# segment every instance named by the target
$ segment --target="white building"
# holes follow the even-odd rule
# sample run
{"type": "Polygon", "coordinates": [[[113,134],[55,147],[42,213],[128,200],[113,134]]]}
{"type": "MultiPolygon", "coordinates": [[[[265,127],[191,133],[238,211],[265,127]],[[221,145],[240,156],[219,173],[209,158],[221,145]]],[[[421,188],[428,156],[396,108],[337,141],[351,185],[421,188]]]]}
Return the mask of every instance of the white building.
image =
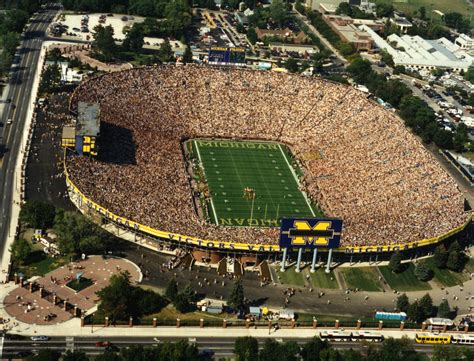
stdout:
{"type": "Polygon", "coordinates": [[[392,56],[395,65],[402,65],[408,68],[415,69],[428,69],[443,68],[450,69],[454,71],[467,70],[470,66],[474,64],[474,57],[469,54],[458,46],[445,38],[441,38],[436,40],[426,40],[418,36],[410,36],[406,35],[400,36],[393,34],[384,39],[366,25],[361,25],[360,28],[370,34],[377,47],[386,51],[392,56]]]}
{"type": "Polygon", "coordinates": [[[370,2],[367,0],[361,0],[359,5],[358,6],[360,10],[368,14],[375,14],[376,12],[376,5],[374,2],[370,2]]]}
{"type": "Polygon", "coordinates": [[[462,50],[470,51],[474,51],[474,39],[465,34],[460,34],[458,38],[455,39],[455,44],[459,46],[462,50]]]}
{"type": "Polygon", "coordinates": [[[392,18],[390,18],[390,22],[398,27],[402,33],[407,33],[408,29],[412,27],[413,26],[411,22],[406,19],[405,17],[401,17],[401,16],[396,15],[392,18]]]}
{"type": "Polygon", "coordinates": [[[348,2],[350,1],[346,0],[306,0],[305,2],[305,6],[312,9],[313,10],[319,10],[320,8],[320,4],[324,2],[325,6],[330,6],[331,3],[337,10],[338,5],[343,2],[349,3],[348,2]]]}

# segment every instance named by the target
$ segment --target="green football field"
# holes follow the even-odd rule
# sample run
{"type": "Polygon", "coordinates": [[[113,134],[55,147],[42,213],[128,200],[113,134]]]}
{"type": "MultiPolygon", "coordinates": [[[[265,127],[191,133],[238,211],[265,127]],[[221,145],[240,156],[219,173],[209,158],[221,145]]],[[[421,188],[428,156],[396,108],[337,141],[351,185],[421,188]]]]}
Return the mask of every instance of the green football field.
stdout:
{"type": "Polygon", "coordinates": [[[192,144],[195,155],[203,168],[211,197],[209,208],[209,215],[212,222],[219,225],[228,226],[246,226],[269,227],[279,226],[282,217],[310,217],[323,215],[317,208],[312,206],[310,202],[298,188],[299,184],[296,172],[292,166],[288,148],[278,143],[241,141],[211,140],[193,140],[192,144]],[[252,189],[252,193],[245,195],[244,188],[252,189]]]}

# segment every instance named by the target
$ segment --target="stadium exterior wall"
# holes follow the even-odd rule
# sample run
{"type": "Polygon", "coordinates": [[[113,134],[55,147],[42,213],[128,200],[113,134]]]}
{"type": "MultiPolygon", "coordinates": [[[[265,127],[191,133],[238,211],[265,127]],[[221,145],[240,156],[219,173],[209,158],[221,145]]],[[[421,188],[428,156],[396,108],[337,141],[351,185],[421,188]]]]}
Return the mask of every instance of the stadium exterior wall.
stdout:
{"type": "MultiPolygon", "coordinates": [[[[101,216],[123,227],[128,228],[133,231],[139,231],[154,237],[160,238],[173,243],[205,249],[220,252],[238,251],[245,252],[273,253],[282,251],[278,245],[258,244],[250,244],[234,242],[210,240],[206,240],[194,237],[182,235],[155,229],[115,214],[85,196],[71,180],[67,171],[65,153],[64,160],[64,166],[67,185],[70,191],[76,194],[79,198],[81,204],[96,212],[101,216]]],[[[352,254],[384,253],[387,252],[412,250],[418,248],[434,245],[463,230],[469,225],[473,218],[474,212],[471,212],[468,221],[444,234],[433,238],[401,244],[392,244],[372,246],[344,246],[332,250],[339,253],[352,254]]],[[[324,249],[320,250],[324,252],[328,250],[324,249]]]]}

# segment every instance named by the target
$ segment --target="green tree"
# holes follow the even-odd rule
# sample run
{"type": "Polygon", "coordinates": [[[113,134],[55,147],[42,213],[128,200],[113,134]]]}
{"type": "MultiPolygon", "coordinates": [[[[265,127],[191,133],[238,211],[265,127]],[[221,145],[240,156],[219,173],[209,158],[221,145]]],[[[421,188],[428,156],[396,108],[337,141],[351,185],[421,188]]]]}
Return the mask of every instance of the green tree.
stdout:
{"type": "Polygon", "coordinates": [[[259,361],[273,361],[277,360],[282,361],[294,361],[298,360],[298,354],[300,350],[298,345],[294,342],[290,341],[290,342],[279,343],[273,339],[266,339],[263,347],[259,355],[259,361]]]}
{"type": "Polygon", "coordinates": [[[123,42],[123,46],[125,50],[129,50],[137,52],[141,50],[144,44],[144,35],[143,31],[142,26],[138,25],[139,24],[134,24],[132,28],[127,32],[125,38],[123,42]]]}
{"type": "Polygon", "coordinates": [[[413,301],[415,302],[411,303],[408,309],[407,314],[409,318],[410,319],[415,322],[419,323],[423,321],[424,321],[425,317],[423,309],[420,305],[418,301],[413,301]]]}
{"type": "Polygon", "coordinates": [[[191,49],[189,45],[188,45],[185,50],[184,54],[183,55],[183,63],[193,63],[193,54],[191,49]]]}
{"type": "Polygon", "coordinates": [[[443,244],[439,244],[436,248],[434,252],[434,256],[433,259],[436,266],[436,267],[441,269],[446,268],[448,258],[448,254],[443,244]]]}
{"type": "Polygon", "coordinates": [[[348,3],[343,2],[339,4],[336,10],[336,15],[345,15],[351,17],[353,16],[353,10],[350,4],[348,3]]]}
{"type": "Polygon", "coordinates": [[[406,73],[406,69],[405,66],[401,65],[396,65],[393,70],[393,74],[397,75],[398,74],[404,74],[406,73]]]}
{"type": "Polygon", "coordinates": [[[228,300],[227,304],[235,309],[241,309],[245,306],[244,297],[244,290],[241,279],[239,277],[239,279],[235,281],[234,285],[228,300]]]}
{"type": "Polygon", "coordinates": [[[102,354],[98,354],[94,359],[94,361],[124,361],[122,357],[118,354],[115,352],[110,352],[106,351],[108,352],[103,352],[102,354]]]}
{"type": "Polygon", "coordinates": [[[313,337],[311,340],[306,342],[301,349],[300,354],[301,358],[305,361],[320,361],[321,359],[320,355],[323,350],[330,348],[329,342],[321,340],[319,337],[313,337]]]}
{"type": "Polygon", "coordinates": [[[456,272],[460,272],[462,269],[464,265],[464,260],[463,253],[459,251],[450,251],[448,257],[447,263],[447,267],[451,270],[456,272]]]}
{"type": "Polygon", "coordinates": [[[162,22],[162,28],[165,32],[166,35],[171,36],[175,38],[179,38],[183,36],[186,30],[191,23],[192,16],[191,15],[191,8],[187,0],[170,0],[166,5],[164,9],[164,16],[166,20],[162,22]]]}
{"type": "Polygon", "coordinates": [[[249,336],[244,337],[239,337],[235,340],[234,349],[234,354],[236,355],[237,361],[259,361],[259,353],[258,340],[249,336]]]}
{"type": "Polygon", "coordinates": [[[4,15],[0,26],[3,32],[10,32],[21,33],[25,25],[28,21],[29,15],[26,11],[19,9],[9,9],[4,15]]]}
{"type": "Polygon", "coordinates": [[[420,298],[419,303],[420,306],[423,312],[424,318],[425,319],[433,315],[433,302],[431,296],[427,293],[422,297],[420,298]]]}
{"type": "Polygon", "coordinates": [[[292,57],[289,57],[286,61],[284,65],[285,68],[291,73],[297,73],[299,70],[298,60],[292,57]]]}
{"type": "Polygon", "coordinates": [[[19,262],[20,264],[24,263],[24,262],[32,250],[30,243],[26,240],[22,238],[19,238],[13,242],[10,248],[10,252],[12,256],[13,260],[19,262]]]}
{"type": "Polygon", "coordinates": [[[42,75],[39,87],[39,92],[43,94],[46,93],[50,93],[56,91],[60,87],[61,83],[61,74],[60,69],[57,62],[46,67],[42,75]]]}
{"type": "Polygon", "coordinates": [[[398,296],[397,301],[397,309],[401,312],[407,312],[410,305],[408,297],[404,292],[402,295],[398,296]]]}
{"type": "MultiPolygon", "coordinates": [[[[249,42],[253,45],[258,41],[258,38],[256,33],[255,28],[252,27],[247,30],[247,38],[249,42]]],[[[473,75],[473,79],[472,81],[474,84],[474,66],[472,71],[473,75]]]]}
{"type": "Polygon", "coordinates": [[[58,62],[59,62],[63,59],[61,51],[59,48],[52,48],[47,54],[47,58],[49,61],[58,62]]]}
{"type": "MultiPolygon", "coordinates": [[[[449,345],[435,345],[431,359],[431,361],[453,361],[468,360],[472,360],[472,358],[465,358],[463,350],[457,346],[449,345]]],[[[473,354],[474,356],[474,351],[473,354]]]]}
{"type": "Polygon", "coordinates": [[[438,317],[445,318],[451,318],[452,310],[451,312],[450,306],[447,300],[445,299],[444,301],[443,299],[438,308],[437,315],[438,317]]]}
{"type": "Polygon", "coordinates": [[[415,266],[414,273],[417,279],[425,282],[430,280],[433,276],[433,272],[428,268],[424,262],[418,262],[415,266]]]}
{"type": "Polygon", "coordinates": [[[474,65],[473,65],[468,68],[469,69],[465,72],[464,77],[465,79],[473,84],[474,84],[474,65]]]}
{"type": "Polygon", "coordinates": [[[452,149],[453,147],[453,136],[451,132],[447,130],[443,129],[439,129],[435,135],[433,139],[433,140],[437,146],[443,149],[452,149]]]}
{"type": "Polygon", "coordinates": [[[161,62],[166,63],[166,62],[170,62],[174,60],[174,55],[171,44],[170,43],[168,39],[166,39],[161,45],[159,50],[158,52],[158,56],[161,62]]]}
{"type": "Polygon", "coordinates": [[[273,0],[270,6],[269,7],[269,13],[272,20],[276,23],[278,27],[282,28],[287,23],[289,14],[286,3],[282,0],[273,0]]]}
{"type": "Polygon", "coordinates": [[[244,34],[245,33],[245,29],[243,24],[239,22],[238,24],[237,22],[236,28],[237,32],[241,34],[244,34]]]}
{"type": "Polygon", "coordinates": [[[351,75],[355,82],[361,84],[365,84],[372,74],[372,70],[370,62],[359,57],[354,59],[351,63],[347,68],[347,70],[351,75]]]}
{"type": "Polygon", "coordinates": [[[19,218],[21,222],[26,224],[36,229],[45,230],[52,227],[54,222],[56,212],[55,207],[51,204],[43,202],[37,201],[28,201],[22,206],[19,218]]]}
{"type": "Polygon", "coordinates": [[[397,273],[402,272],[403,268],[404,268],[402,262],[401,264],[402,258],[402,256],[400,252],[396,251],[391,256],[388,266],[391,270],[392,272],[397,273]]]}
{"type": "Polygon", "coordinates": [[[89,358],[84,351],[78,350],[70,351],[72,350],[67,350],[63,356],[62,360],[65,361],[89,361],[89,358]]]}
{"type": "Polygon", "coordinates": [[[421,20],[426,20],[426,8],[423,6],[421,6],[418,11],[421,20]]]}
{"type": "Polygon", "coordinates": [[[399,339],[394,339],[390,337],[385,339],[382,345],[381,350],[373,355],[374,357],[369,357],[368,360],[393,361],[400,361],[404,360],[411,361],[418,361],[425,360],[424,355],[416,353],[413,347],[412,340],[406,337],[399,339]]]}
{"type": "Polygon", "coordinates": [[[58,234],[58,246],[61,253],[78,255],[82,253],[88,254],[101,253],[113,244],[111,235],[94,224],[81,214],[74,212],[58,212],[55,218],[54,227],[58,234]]]}
{"type": "Polygon", "coordinates": [[[462,152],[467,148],[465,147],[469,140],[468,135],[468,129],[466,125],[464,123],[460,122],[458,125],[454,134],[453,141],[454,150],[457,152],[462,152]]]}
{"type": "Polygon", "coordinates": [[[465,32],[470,30],[470,27],[469,20],[463,18],[462,14],[456,12],[445,13],[444,20],[445,24],[449,27],[457,30],[460,32],[465,32]]]}
{"type": "Polygon", "coordinates": [[[336,45],[342,55],[347,57],[357,52],[355,48],[351,43],[348,43],[341,41],[336,44],[336,45]]]}
{"type": "Polygon", "coordinates": [[[145,290],[130,283],[130,276],[128,272],[121,272],[123,273],[113,275],[108,286],[97,292],[100,299],[100,303],[98,307],[99,312],[109,317],[110,321],[128,320],[130,316],[135,318],[139,318],[146,314],[150,314],[159,311],[166,303],[160,295],[150,290],[145,290]]]}
{"type": "Polygon", "coordinates": [[[92,46],[92,50],[94,55],[100,60],[106,62],[110,62],[116,54],[118,49],[114,39],[114,28],[110,25],[106,26],[100,25],[95,26],[93,30],[94,30],[92,46]]]}
{"type": "Polygon", "coordinates": [[[391,17],[393,14],[394,9],[393,5],[384,3],[378,3],[376,6],[376,11],[377,17],[381,18],[382,17],[391,17]]]}
{"type": "Polygon", "coordinates": [[[178,285],[175,279],[173,277],[168,283],[166,288],[165,295],[171,303],[172,302],[173,302],[178,294],[178,285]]]}
{"type": "Polygon", "coordinates": [[[131,315],[130,310],[136,306],[134,300],[129,299],[133,292],[133,288],[130,282],[130,277],[128,271],[117,275],[112,275],[108,286],[97,292],[100,299],[100,303],[98,307],[99,311],[105,315],[108,316],[111,321],[124,320],[128,319],[131,315]]]}
{"type": "Polygon", "coordinates": [[[194,310],[195,308],[195,295],[194,291],[189,284],[184,288],[184,290],[178,293],[175,297],[173,301],[173,304],[178,311],[182,313],[186,313],[194,310]]]}
{"type": "Polygon", "coordinates": [[[394,65],[393,56],[388,53],[387,51],[383,50],[381,50],[380,55],[381,55],[381,59],[386,65],[391,66],[393,67],[394,65]]]}

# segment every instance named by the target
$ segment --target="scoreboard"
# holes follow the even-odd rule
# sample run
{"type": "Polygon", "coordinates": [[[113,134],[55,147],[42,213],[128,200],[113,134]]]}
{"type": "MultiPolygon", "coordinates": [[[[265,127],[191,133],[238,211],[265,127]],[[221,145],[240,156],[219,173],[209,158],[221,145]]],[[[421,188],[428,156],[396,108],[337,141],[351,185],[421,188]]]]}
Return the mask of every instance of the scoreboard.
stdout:
{"type": "Polygon", "coordinates": [[[279,244],[281,248],[336,248],[340,246],[342,227],[343,222],[341,219],[319,218],[306,218],[302,219],[288,218],[283,218],[282,220],[280,232],[280,240],[279,244]]]}
{"type": "Polygon", "coordinates": [[[209,64],[226,65],[245,65],[245,48],[237,48],[215,47],[211,47],[209,50],[209,64]]]}

